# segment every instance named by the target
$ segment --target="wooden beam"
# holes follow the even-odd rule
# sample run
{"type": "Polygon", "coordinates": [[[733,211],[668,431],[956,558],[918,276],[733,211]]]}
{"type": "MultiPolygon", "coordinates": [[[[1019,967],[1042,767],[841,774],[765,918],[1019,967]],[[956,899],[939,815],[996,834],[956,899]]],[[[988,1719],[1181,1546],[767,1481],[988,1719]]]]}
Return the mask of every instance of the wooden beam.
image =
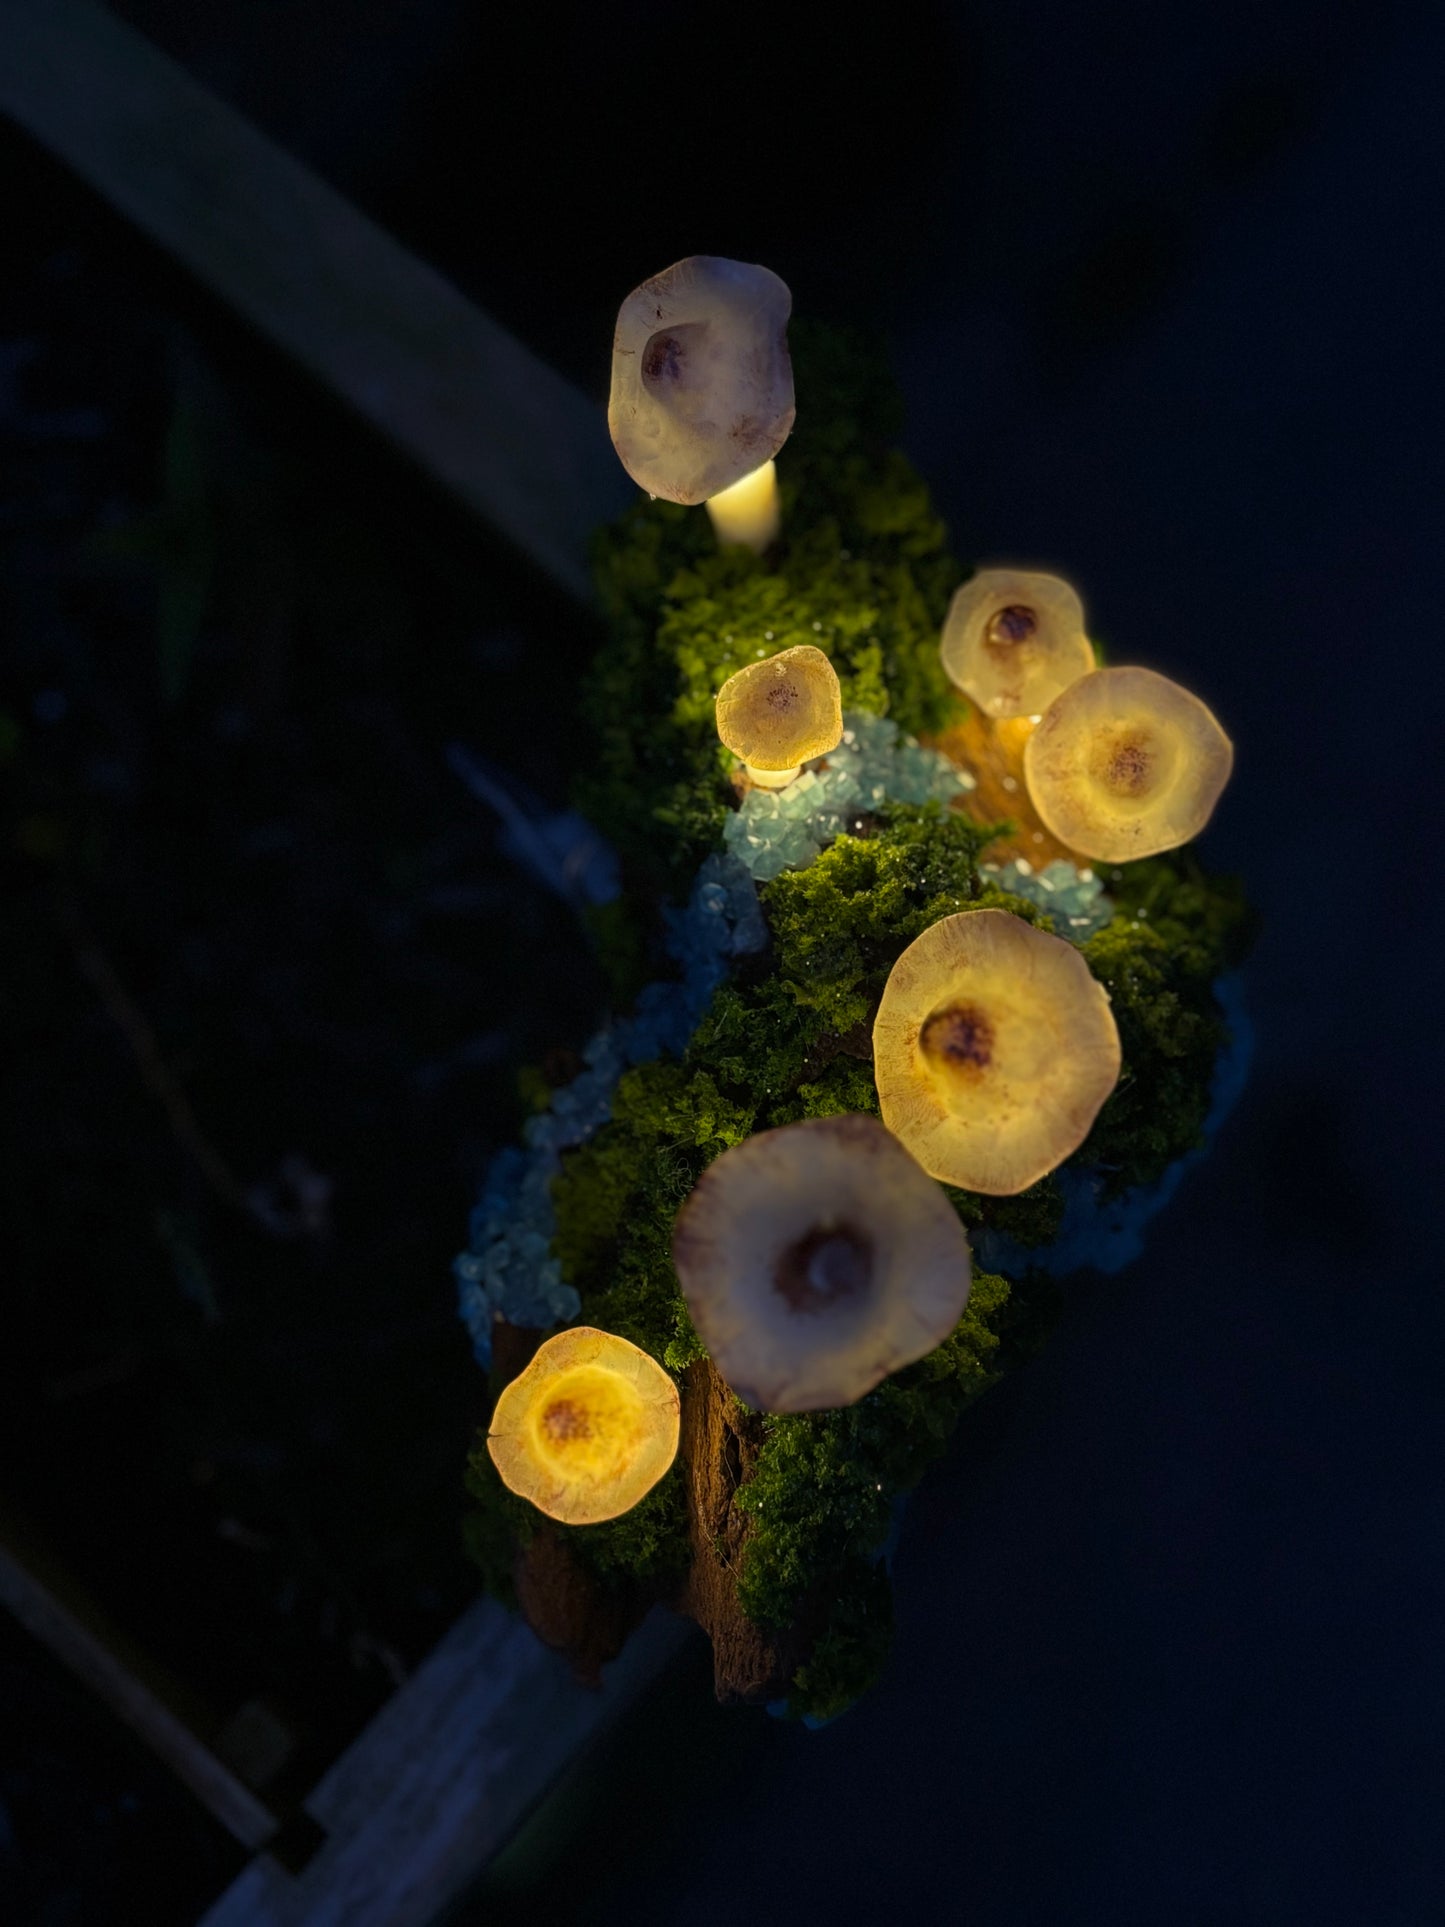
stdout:
{"type": "MultiPolygon", "coordinates": [[[[585,549],[591,529],[620,510],[634,493],[610,446],[603,411],[409,252],[132,29],[90,0],[0,0],[0,108],[238,312],[436,477],[579,600],[591,601],[585,549]]],[[[485,183],[477,184],[477,223],[489,219],[485,183]]]]}
{"type": "Polygon", "coordinates": [[[563,1768],[668,1663],[695,1628],[659,1608],[629,1641],[621,1657],[606,1668],[601,1689],[581,1687],[562,1658],[542,1647],[525,1625],[490,1599],[478,1601],[328,1772],[304,1805],[328,1836],[298,1876],[286,1875],[268,1853],[253,1861],[204,1918],[201,1927],[425,1927],[465,1892],[563,1768]]]}
{"type": "Polygon", "coordinates": [[[271,1842],[278,1831],[278,1818],[200,1739],[194,1730],[157,1693],[131,1661],[121,1638],[53,1572],[20,1546],[8,1525],[0,1534],[0,1605],[113,1710],[123,1723],[151,1748],[238,1841],[254,1851],[271,1842]]]}

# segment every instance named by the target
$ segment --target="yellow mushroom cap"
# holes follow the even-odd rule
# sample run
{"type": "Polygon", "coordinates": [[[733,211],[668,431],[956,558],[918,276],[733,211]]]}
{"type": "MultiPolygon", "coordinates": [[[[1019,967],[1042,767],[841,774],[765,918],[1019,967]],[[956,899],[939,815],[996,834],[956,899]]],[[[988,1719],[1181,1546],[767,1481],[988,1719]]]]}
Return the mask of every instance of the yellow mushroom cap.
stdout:
{"type": "Polygon", "coordinates": [[[501,1392],[488,1431],[488,1451],[505,1485],[551,1518],[573,1525],[597,1523],[629,1511],[669,1469],[677,1453],[680,1425],[679,1393],[672,1379],[647,1353],[621,1337],[590,1327],[572,1327],[545,1340],[526,1369],[501,1392]]]}
{"type": "Polygon", "coordinates": [[[979,571],[955,593],[942,629],[941,654],[946,675],[992,719],[1040,714],[1067,685],[1094,668],[1094,651],[1084,632],[1082,604],[1069,583],[1047,573],[997,568],[979,571]]]}
{"type": "Polygon", "coordinates": [[[812,645],[798,645],[740,669],[725,682],[716,699],[717,733],[726,747],[753,767],[763,770],[788,770],[838,747],[843,731],[839,678],[825,652],[812,645]]]}
{"type": "Polygon", "coordinates": [[[704,1172],[676,1219],[672,1255],[695,1326],[723,1378],[747,1404],[771,1412],[796,1412],[852,1405],[888,1375],[932,1350],[952,1332],[967,1302],[972,1261],[966,1233],[945,1195],[877,1119],[858,1114],[812,1119],[756,1134],[726,1152],[704,1172]]]}
{"type": "Polygon", "coordinates": [[[1121,1059],[1118,1033],[1106,994],[1075,947],[1003,910],[984,909],[954,914],[932,925],[900,955],[889,977],[873,1029],[875,1076],[884,1121],[930,1175],[973,1191],[1003,1196],[1021,1192],[1053,1169],[1079,1146],[1117,1081],[1121,1059]]]}
{"type": "Polygon", "coordinates": [[[1099,669],[1075,682],[1050,705],[1025,747],[1024,770],[1029,796],[1048,829],[1069,848],[1100,861],[1123,862],[1175,848],[1203,831],[1232,771],[1233,746],[1209,708],[1189,691],[1154,671],[1136,666],[1099,669]]]}
{"type": "Polygon", "coordinates": [[[792,428],[795,412],[793,379],[786,333],[792,298],[786,284],[768,268],[712,256],[690,256],[641,284],[621,305],[615,332],[608,422],[616,453],[632,478],[652,495],[689,505],[722,492],[776,456],[792,428]]]}

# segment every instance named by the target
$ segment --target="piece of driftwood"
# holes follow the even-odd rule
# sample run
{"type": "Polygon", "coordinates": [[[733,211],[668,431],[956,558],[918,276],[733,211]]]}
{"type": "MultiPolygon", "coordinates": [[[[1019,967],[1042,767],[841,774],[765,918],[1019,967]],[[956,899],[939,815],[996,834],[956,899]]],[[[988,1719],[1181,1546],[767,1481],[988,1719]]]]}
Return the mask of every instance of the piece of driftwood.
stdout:
{"type": "MultiPolygon", "coordinates": [[[[306,367],[578,599],[591,601],[585,550],[593,528],[619,511],[634,493],[610,446],[603,410],[320,180],[128,26],[89,0],[0,0],[0,108],[298,363],[306,367]]],[[[486,223],[485,183],[478,183],[476,217],[486,223]]]]}
{"type": "Polygon", "coordinates": [[[1031,727],[1025,717],[992,721],[971,704],[964,719],[926,741],[975,773],[976,788],[955,805],[976,821],[990,825],[1010,820],[1016,828],[992,841],[986,854],[992,863],[1024,858],[1040,869],[1056,859],[1088,862],[1059,842],[1047,829],[1029,797],[1023,771],[1023,752],[1031,727]]]}
{"type": "Polygon", "coordinates": [[[593,1688],[579,1682],[567,1660],[543,1647],[524,1624],[490,1599],[476,1602],[324,1777],[304,1805],[327,1838],[301,1872],[290,1876],[266,1853],[255,1859],[205,1916],[201,1927],[428,1927],[468,1887],[565,1765],[661,1670],[689,1634],[685,1622],[659,1609],[645,1622],[593,1688]]]}
{"type": "Polygon", "coordinates": [[[734,1504],[735,1495],[753,1471],[764,1435],[760,1415],[744,1412],[708,1358],[686,1369],[682,1404],[682,1453],[686,1469],[692,1562],[677,1607],[700,1625],[712,1642],[716,1696],[723,1702],[762,1703],[785,1696],[806,1646],[806,1629],[801,1623],[783,1634],[765,1631],[745,1616],[737,1598],[737,1573],[753,1524],[734,1504]]]}
{"type": "Polygon", "coordinates": [[[722,1703],[764,1704],[784,1697],[816,1629],[812,1609],[806,1605],[791,1628],[781,1632],[766,1630],[747,1618],[738,1599],[737,1576],[753,1524],[733,1501],[755,1466],[764,1435],[761,1416],[742,1409],[708,1358],[688,1366],[682,1382],[680,1459],[683,1469],[692,1558],[682,1582],[625,1590],[602,1586],[575,1553],[566,1532],[548,1522],[538,1527],[516,1557],[515,1578],[519,1607],[539,1639],[566,1657],[580,1679],[596,1678],[602,1664],[617,1657],[648,1611],[661,1602],[695,1623],[707,1634],[712,1648],[715,1692],[722,1703]]]}

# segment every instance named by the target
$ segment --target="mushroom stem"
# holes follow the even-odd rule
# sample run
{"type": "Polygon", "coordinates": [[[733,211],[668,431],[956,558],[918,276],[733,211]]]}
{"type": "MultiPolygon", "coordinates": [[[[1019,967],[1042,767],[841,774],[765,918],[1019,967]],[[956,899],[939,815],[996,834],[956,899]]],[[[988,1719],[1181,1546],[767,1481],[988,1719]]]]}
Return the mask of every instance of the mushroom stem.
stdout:
{"type": "Polygon", "coordinates": [[[707,499],[706,506],[720,545],[745,546],[760,555],[776,540],[780,526],[780,508],[775,463],[769,460],[735,483],[707,499]]]}
{"type": "Polygon", "coordinates": [[[745,762],[744,769],[749,779],[756,787],[772,790],[778,790],[786,787],[800,775],[802,766],[798,765],[785,769],[763,769],[745,762]]]}

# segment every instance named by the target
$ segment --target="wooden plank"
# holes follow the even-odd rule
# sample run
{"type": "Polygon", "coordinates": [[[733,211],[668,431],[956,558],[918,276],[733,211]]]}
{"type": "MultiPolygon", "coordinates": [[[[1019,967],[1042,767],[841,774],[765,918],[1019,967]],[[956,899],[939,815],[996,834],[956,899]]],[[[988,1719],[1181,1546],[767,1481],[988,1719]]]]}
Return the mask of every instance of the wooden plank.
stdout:
{"type": "MultiPolygon", "coordinates": [[[[537,563],[572,596],[590,601],[585,547],[592,528],[622,508],[634,492],[611,448],[602,410],[368,219],[128,26],[89,0],[0,0],[0,107],[296,361],[300,362],[537,563]]],[[[477,183],[477,221],[486,224],[485,183],[477,183]]]]}
{"type": "Polygon", "coordinates": [[[60,1597],[52,1577],[38,1570],[36,1562],[0,1536],[0,1606],[8,1610],[165,1762],[234,1837],[253,1851],[265,1846],[279,1831],[274,1813],[206,1747],[189,1725],[143,1680],[125,1656],[123,1643],[89,1610],[82,1614],[60,1597]]]}
{"type": "Polygon", "coordinates": [[[562,1658],[542,1647],[524,1623],[485,1598],[474,1605],[322,1780],[305,1804],[328,1837],[298,1876],[289,1876],[266,1854],[253,1861],[201,1922],[205,1927],[426,1927],[471,1884],[573,1755],[649,1683],[696,1629],[658,1608],[606,1670],[600,1690],[580,1686],[562,1658]]]}

